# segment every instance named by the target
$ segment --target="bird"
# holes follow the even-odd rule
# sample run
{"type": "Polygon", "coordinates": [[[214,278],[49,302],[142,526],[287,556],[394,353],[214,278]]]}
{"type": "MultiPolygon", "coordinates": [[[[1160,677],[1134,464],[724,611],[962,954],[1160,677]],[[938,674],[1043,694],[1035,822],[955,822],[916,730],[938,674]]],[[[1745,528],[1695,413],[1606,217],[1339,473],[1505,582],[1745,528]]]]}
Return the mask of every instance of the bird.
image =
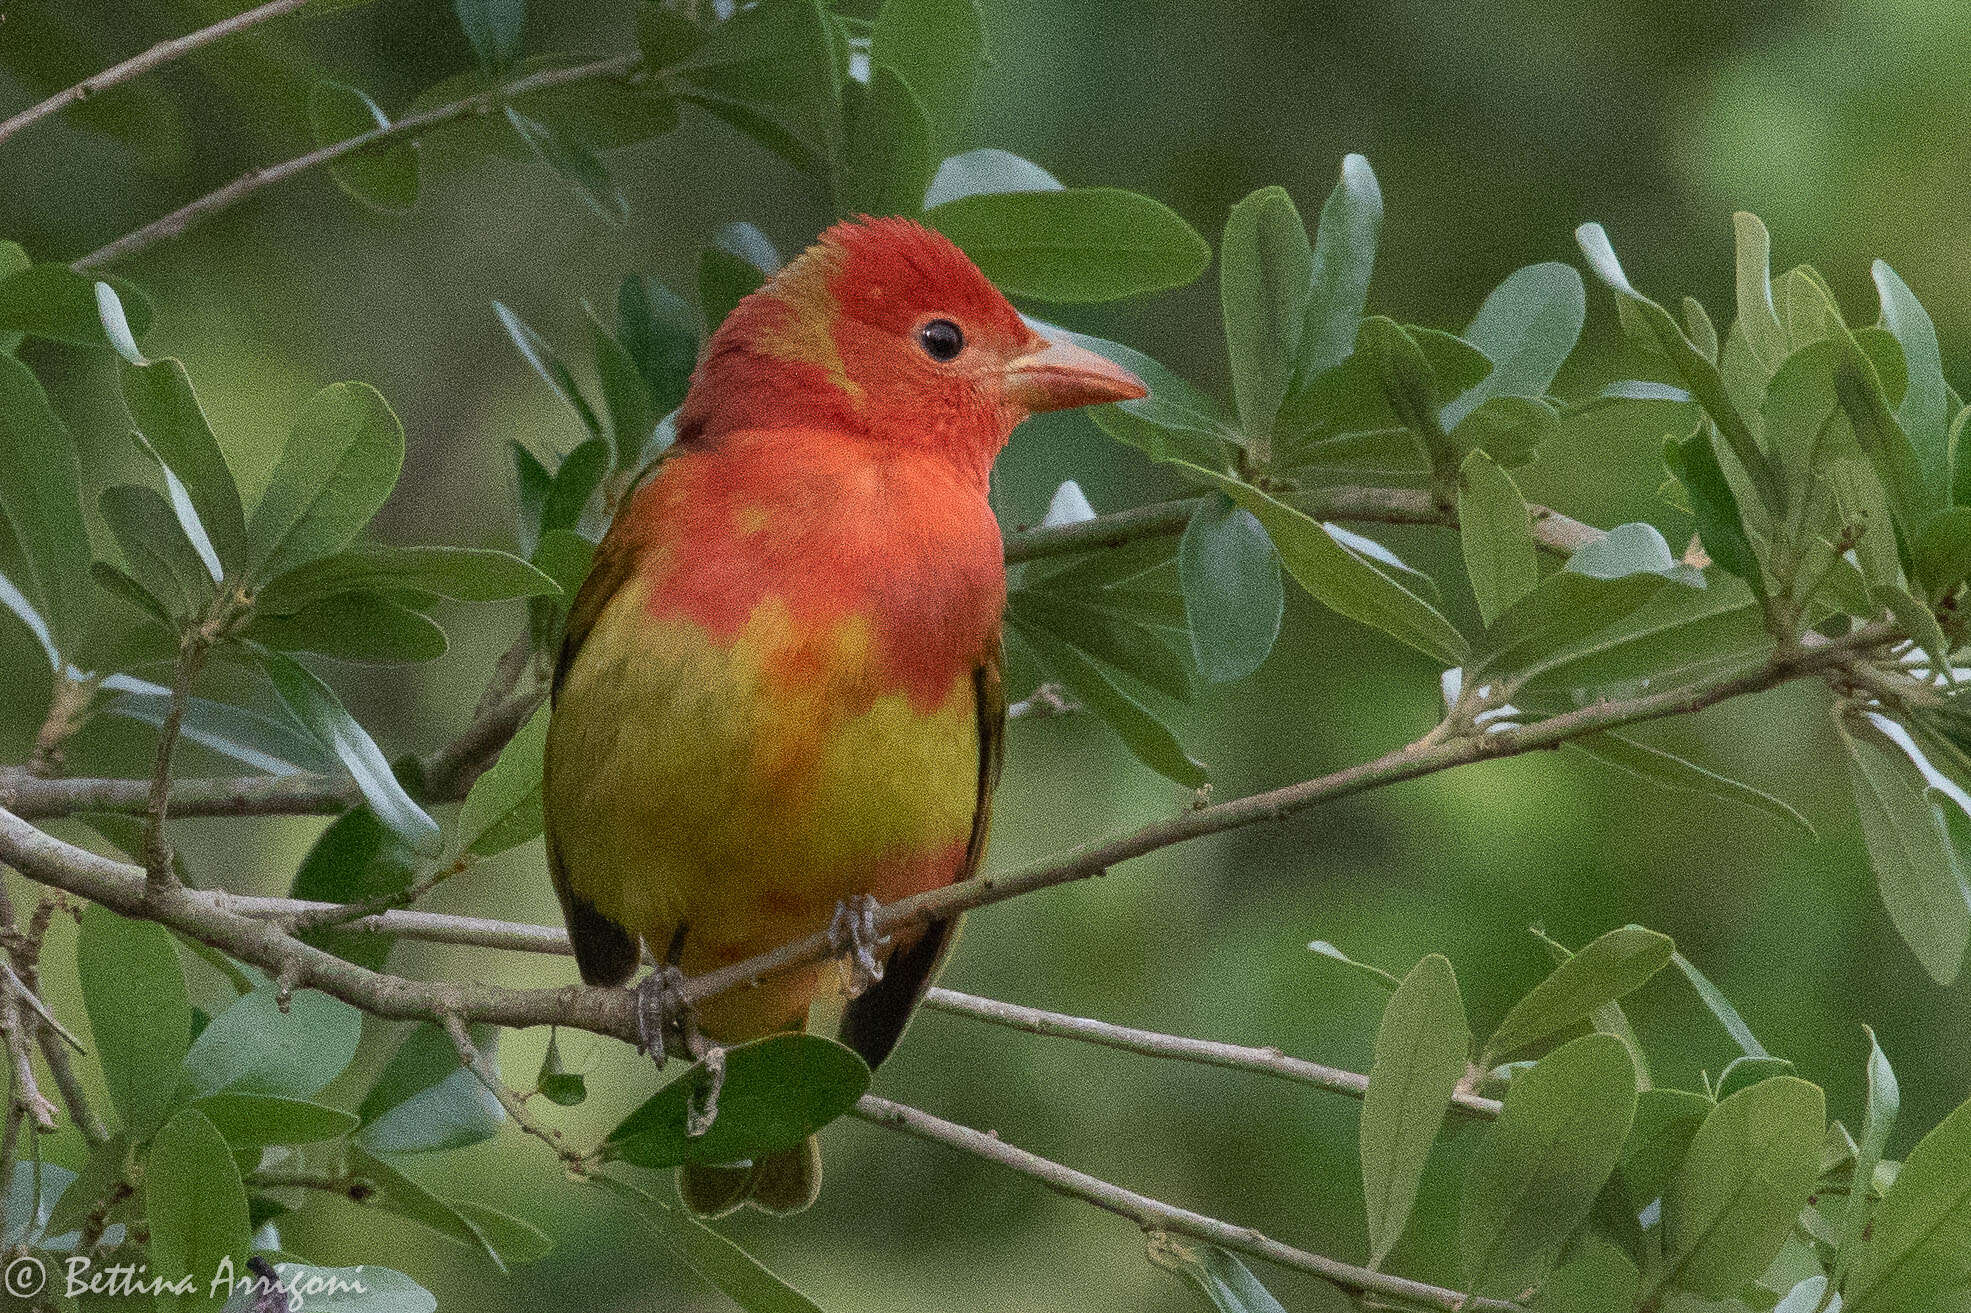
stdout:
{"type": "MultiPolygon", "coordinates": [[[[583,980],[594,986],[627,984],[646,950],[664,968],[694,976],[826,928],[840,935],[866,987],[841,1008],[838,1036],[874,1069],[894,1047],[956,934],[949,919],[879,941],[869,922],[875,906],[974,875],[983,858],[1003,751],[1002,618],[1007,589],[1001,532],[989,500],[991,469],[1014,428],[1032,413],[1146,397],[1138,377],[1089,348],[1033,327],[951,239],[909,218],[863,216],[835,224],[734,308],[702,347],[664,460],[621,504],[571,605],[554,675],[542,794],[549,866],[583,980]]],[[[716,1217],[747,1203],[769,1213],[799,1212],[818,1197],[820,1154],[811,1136],[804,1145],[749,1162],[681,1167],[678,1194],[693,1214],[716,1217]]],[[[817,963],[705,1000],[693,1018],[701,1034],[723,1044],[803,1028],[825,981],[817,963]]]]}

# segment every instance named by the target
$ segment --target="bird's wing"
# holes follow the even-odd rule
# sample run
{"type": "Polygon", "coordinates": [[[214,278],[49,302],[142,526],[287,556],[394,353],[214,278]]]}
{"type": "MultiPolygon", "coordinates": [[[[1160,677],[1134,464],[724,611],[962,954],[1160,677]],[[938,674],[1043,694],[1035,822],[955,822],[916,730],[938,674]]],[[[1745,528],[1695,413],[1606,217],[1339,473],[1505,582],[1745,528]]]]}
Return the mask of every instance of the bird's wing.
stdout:
{"type": "MultiPolygon", "coordinates": [[[[915,942],[891,955],[881,980],[847,1005],[841,1017],[840,1038],[875,1068],[892,1051],[956,940],[960,920],[956,916],[931,922],[915,942]]],[[[1003,763],[1006,703],[1002,679],[1003,654],[997,642],[973,675],[979,756],[975,809],[964,861],[953,880],[971,879],[981,865],[988,842],[993,795],[1003,763]]]]}
{"type": "MultiPolygon", "coordinates": [[[[637,936],[602,914],[592,902],[573,891],[556,842],[553,809],[548,810],[545,841],[549,869],[583,979],[591,985],[621,985],[634,974],[640,955],[637,936]]],[[[637,545],[627,534],[611,530],[599,545],[590,570],[571,605],[553,679],[553,696],[557,697],[568,672],[607,603],[631,576],[637,558],[637,545]]],[[[551,752],[545,767],[552,772],[555,763],[551,752]]]]}

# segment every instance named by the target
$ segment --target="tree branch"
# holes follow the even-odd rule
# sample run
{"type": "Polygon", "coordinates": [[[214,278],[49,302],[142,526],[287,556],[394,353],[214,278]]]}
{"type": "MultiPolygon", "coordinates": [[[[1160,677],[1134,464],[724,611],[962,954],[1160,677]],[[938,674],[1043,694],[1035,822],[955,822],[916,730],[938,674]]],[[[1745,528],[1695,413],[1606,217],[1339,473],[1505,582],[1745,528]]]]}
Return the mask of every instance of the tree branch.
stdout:
{"type": "Polygon", "coordinates": [[[132,81],[143,74],[246,29],[304,7],[311,0],[270,0],[257,7],[180,37],[163,41],[58,93],[0,123],[0,144],[37,122],[97,94],[132,81]]]}
{"type": "Polygon", "coordinates": [[[538,1122],[526,1109],[523,1098],[506,1086],[496,1066],[475,1044],[465,1023],[457,1016],[448,1014],[442,1018],[445,1031],[459,1054],[461,1061],[499,1102],[516,1125],[526,1133],[540,1140],[556,1153],[566,1170],[573,1175],[586,1175],[589,1169],[587,1156],[567,1144],[562,1132],[538,1122]]]}
{"type": "MultiPolygon", "coordinates": [[[[1006,561],[1010,563],[1116,547],[1137,539],[1181,534],[1195,510],[1207,499],[1194,497],[1152,504],[1063,525],[1017,529],[1006,534],[1006,561]]],[[[1279,494],[1282,499],[1315,519],[1457,528],[1456,513],[1439,507],[1425,490],[1360,486],[1333,486],[1279,494]]],[[[1561,557],[1605,536],[1605,532],[1545,506],[1529,505],[1536,543],[1561,557]]]]}
{"type": "Polygon", "coordinates": [[[1129,1219],[1144,1229],[1191,1236],[1218,1246],[1313,1275],[1355,1295],[1378,1297],[1449,1311],[1468,1310],[1474,1313],[1515,1313],[1523,1306],[1509,1301],[1469,1297],[1452,1290],[1356,1266],[1289,1246],[1257,1231],[1168,1204],[1070,1168],[1007,1143],[997,1137],[873,1095],[864,1095],[850,1112],[862,1120],[970,1154],[1038,1180],[1056,1192],[1129,1219]]]}
{"type": "MultiPolygon", "coordinates": [[[[1069,1038],[1152,1057],[1177,1060],[1274,1076],[1359,1099],[1366,1095],[1368,1076],[1290,1056],[1276,1047],[1259,1048],[1169,1035],[1032,1008],[937,987],[929,990],[922,1004],[929,1009],[972,1018],[1037,1035],[1069,1038]]],[[[1452,1107],[1469,1116],[1488,1119],[1498,1116],[1500,1102],[1460,1090],[1453,1095],[1452,1107]]]]}
{"type": "Polygon", "coordinates": [[[269,186],[352,154],[418,135],[470,115],[490,113],[522,95],[592,80],[628,77],[642,67],[644,60],[638,51],[578,65],[540,71],[470,97],[450,102],[267,167],[256,167],[232,182],[72,262],[72,267],[83,272],[142,251],[163,240],[178,235],[269,186]]]}

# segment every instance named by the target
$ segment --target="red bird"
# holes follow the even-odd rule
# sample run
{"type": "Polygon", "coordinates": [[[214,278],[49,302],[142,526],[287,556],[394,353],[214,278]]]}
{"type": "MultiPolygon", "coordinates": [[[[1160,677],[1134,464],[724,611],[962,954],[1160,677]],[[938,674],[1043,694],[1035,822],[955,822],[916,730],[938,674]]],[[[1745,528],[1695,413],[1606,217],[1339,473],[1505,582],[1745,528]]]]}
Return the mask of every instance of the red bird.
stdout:
{"type": "MultiPolygon", "coordinates": [[[[556,676],[545,785],[549,861],[584,980],[596,985],[627,982],[645,944],[657,959],[695,975],[833,925],[855,926],[873,907],[974,874],[983,856],[1003,734],[1000,631],[1006,592],[1002,539],[988,500],[991,467],[1014,427],[1030,413],[1145,396],[1141,381],[1095,353],[1038,335],[949,239],[906,219],[839,223],[732,312],[705,348],[680,413],[676,447],[619,513],[573,606],[556,676]]],[[[887,971],[843,1010],[840,1035],[873,1066],[892,1049],[953,936],[941,923],[888,947],[887,971]]],[[[804,1209],[819,1190],[819,1150],[808,1145],[752,1163],[682,1169],[679,1193],[694,1211],[711,1216],[749,1202],[775,1213],[804,1209]]],[[[809,966],[709,1000],[697,1019],[707,1035],[728,1042],[804,1027],[823,974],[809,966]]],[[[854,935],[866,963],[881,970],[881,946],[854,935]]]]}

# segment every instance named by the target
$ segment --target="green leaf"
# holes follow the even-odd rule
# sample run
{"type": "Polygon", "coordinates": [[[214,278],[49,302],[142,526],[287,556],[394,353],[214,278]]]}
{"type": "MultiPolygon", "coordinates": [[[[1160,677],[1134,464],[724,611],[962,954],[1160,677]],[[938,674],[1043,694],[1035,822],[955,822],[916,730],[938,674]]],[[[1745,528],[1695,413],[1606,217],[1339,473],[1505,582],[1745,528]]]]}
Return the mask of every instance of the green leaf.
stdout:
{"type": "Polygon", "coordinates": [[[818,1306],[769,1270],[738,1245],[678,1209],[669,1208],[642,1191],[610,1176],[595,1175],[587,1179],[631,1202],[634,1213],[674,1254],[748,1313],[822,1313],[818,1306]]]}
{"type": "Polygon", "coordinates": [[[1615,1168],[1637,1108],[1637,1073],[1627,1046],[1617,1037],[1598,1033],[1579,1038],[1555,1050],[1511,1081],[1499,1116],[1476,1149],[1466,1171],[1460,1226],[1465,1288],[1480,1294],[1511,1296],[1537,1282],[1558,1255],[1565,1241],[1585,1222],[1598,1194],[1615,1168]]]}
{"type": "Polygon", "coordinates": [[[348,1151],[348,1166],[353,1174],[370,1179],[381,1190],[375,1201],[377,1206],[411,1220],[488,1258],[501,1273],[507,1272],[506,1260],[483,1232],[455,1205],[440,1197],[388,1161],[360,1145],[352,1143],[348,1151]]]}
{"type": "Polygon", "coordinates": [[[1603,1313],[1634,1307],[1640,1276],[1634,1264],[1622,1250],[1600,1235],[1589,1233],[1567,1248],[1561,1263],[1542,1284],[1529,1306],[1536,1313],[1603,1313]]]}
{"type": "Polygon", "coordinates": [[[571,530],[557,529],[544,534],[534,554],[534,563],[561,586],[566,601],[572,602],[591,566],[595,545],[571,530]]]}
{"type": "Polygon", "coordinates": [[[342,550],[369,522],[394,490],[404,457],[403,426],[378,391],[363,383],[338,383],[316,392],[303,406],[247,531],[256,579],[271,579],[309,562],[342,550]]]}
{"type": "Polygon", "coordinates": [[[1486,1042],[1478,1066],[1488,1068],[1519,1051],[1564,1032],[1587,1017],[1592,1011],[1633,991],[1667,965],[1674,948],[1672,939],[1635,924],[1609,931],[1575,953],[1515,1005],[1486,1042]]]}
{"type": "MultiPolygon", "coordinates": [[[[358,1107],[362,1128],[354,1139],[373,1153],[412,1153],[445,1150],[481,1142],[495,1136],[507,1116],[496,1095],[462,1062],[455,1046],[443,1027],[426,1021],[409,1031],[358,1107]]],[[[473,1045],[497,1062],[498,1029],[490,1026],[472,1027],[473,1045]]]]}
{"type": "Polygon", "coordinates": [[[673,67],[703,44],[709,34],[689,13],[655,5],[638,6],[636,17],[638,45],[649,68],[662,70],[673,67]]]}
{"type": "Polygon", "coordinates": [[[282,704],[303,728],[315,736],[350,772],[360,792],[381,821],[415,850],[435,857],[439,844],[439,827],[403,789],[377,745],[367,732],[351,717],[329,686],[296,660],[264,648],[253,649],[267,673],[282,704]]]}
{"type": "Polygon", "coordinates": [[[940,164],[922,201],[922,208],[930,208],[961,197],[982,194],[1063,189],[1063,184],[1044,168],[1015,154],[995,148],[979,148],[946,158],[940,164]]]}
{"type": "Polygon", "coordinates": [[[698,269],[698,294],[705,330],[708,335],[716,330],[742,299],[763,285],[767,275],[745,259],[726,250],[712,247],[701,251],[698,269]]]}
{"type": "Polygon", "coordinates": [[[1707,1009],[1747,1056],[1764,1057],[1769,1055],[1727,997],[1689,960],[1680,953],[1672,953],[1672,962],[1686,978],[1707,1009]]]}
{"type": "Polygon", "coordinates": [[[481,1203],[465,1200],[454,1200],[451,1205],[468,1223],[479,1236],[483,1244],[498,1254],[505,1265],[511,1267],[537,1261],[552,1250],[552,1239],[543,1231],[529,1222],[481,1203]]]}
{"type": "Polygon", "coordinates": [[[202,1113],[231,1145],[249,1146],[302,1144],[339,1139],[359,1125],[357,1117],[343,1110],[300,1099],[248,1093],[220,1093],[197,1099],[190,1106],[202,1113]]]}
{"type": "Polygon", "coordinates": [[[1306,321],[1299,337],[1297,377],[1308,381],[1337,365],[1354,350],[1372,276],[1383,206],[1379,185],[1366,157],[1351,153],[1342,160],[1338,182],[1324,204],[1317,224],[1306,321]]]}
{"type": "Polygon", "coordinates": [[[619,287],[616,304],[617,339],[633,360],[647,387],[652,414],[666,415],[683,402],[698,350],[698,323],[686,303],[663,284],[649,275],[626,275],[619,287]]]}
{"type": "Polygon", "coordinates": [[[1178,571],[1194,656],[1201,673],[1209,682],[1226,683],[1245,678],[1259,668],[1277,639],[1285,611],[1279,556],[1263,526],[1252,514],[1222,494],[1206,500],[1191,517],[1178,547],[1178,571]]]}
{"type": "Polygon", "coordinates": [[[1758,597],[1765,592],[1760,562],[1745,531],[1735,496],[1718,461],[1705,425],[1683,440],[1665,438],[1665,463],[1686,490],[1700,540],[1709,557],[1724,569],[1745,580],[1758,597]]]}
{"type": "Polygon", "coordinates": [[[1187,699],[1194,695],[1190,674],[1182,659],[1156,631],[1115,610],[1087,596],[1024,588],[1015,591],[1010,605],[1026,628],[1041,628],[1172,698],[1187,699]]]}
{"type": "MultiPolygon", "coordinates": [[[[1356,352],[1374,369],[1389,409],[1400,425],[1415,436],[1421,455],[1434,474],[1447,478],[1455,472],[1458,457],[1439,421],[1439,395],[1464,390],[1461,382],[1449,388],[1441,386],[1434,363],[1422,344],[1430,330],[1406,329],[1386,317],[1372,316],[1363,322],[1356,352]]],[[[1453,351],[1471,358],[1479,355],[1457,340],[1440,334],[1434,339],[1441,349],[1457,342],[1453,351]]],[[[1490,367],[1480,356],[1472,373],[1482,379],[1490,367]]]]}
{"type": "MultiPolygon", "coordinates": [[[[295,730],[289,723],[243,708],[194,696],[186,700],[180,724],[181,737],[258,770],[281,776],[303,770],[322,774],[335,769],[335,761],[319,744],[295,730]]],[[[111,676],[103,686],[117,695],[102,706],[105,714],[121,716],[160,728],[168,713],[171,697],[169,689],[125,676],[111,676]]]]}
{"type": "Polygon", "coordinates": [[[820,175],[839,154],[840,78],[826,13],[813,0],[779,0],[742,10],[713,30],[712,35],[677,66],[681,95],[713,112],[805,172],[820,175]]]}
{"type": "Polygon", "coordinates": [[[45,618],[54,646],[66,657],[73,657],[90,624],[94,591],[88,575],[93,552],[81,510],[79,464],[67,430],[51,409],[47,396],[27,366],[10,356],[0,356],[0,505],[21,551],[27,593],[45,618]]]}
{"type": "Polygon", "coordinates": [[[0,277],[0,333],[15,333],[87,347],[113,347],[103,322],[96,289],[98,282],[107,283],[116,294],[132,334],[141,337],[150,327],[153,315],[150,299],[133,285],[119,278],[79,273],[62,264],[40,263],[0,277]]]}
{"type": "MultiPolygon", "coordinates": [[[[357,151],[330,162],[326,168],[331,178],[345,194],[362,204],[387,213],[404,214],[415,208],[420,192],[420,162],[417,142],[405,139],[357,151]]],[[[313,142],[319,148],[390,126],[389,119],[370,97],[358,88],[335,80],[322,80],[310,88],[308,114],[313,142]]]]}
{"type": "Polygon", "coordinates": [[[308,652],[345,661],[383,664],[432,661],[445,654],[448,643],[443,629],[425,615],[375,592],[351,592],[318,599],[298,614],[255,616],[241,631],[242,638],[282,652],[308,652]]]}
{"type": "Polygon", "coordinates": [[[1207,768],[1189,756],[1171,731],[1135,697],[1123,689],[1090,657],[1046,628],[1026,625],[1017,612],[1008,617],[1019,634],[1053,676],[1061,681],[1077,699],[1092,709],[1121,739],[1130,752],[1152,770],[1184,786],[1196,789],[1208,782],[1207,768]]]}
{"type": "Polygon", "coordinates": [[[149,1276],[167,1283],[190,1276],[189,1290],[182,1295],[159,1291],[154,1307],[164,1310],[220,1310],[230,1289],[213,1279],[225,1270],[243,1278],[251,1246],[247,1200],[229,1147],[212,1124],[200,1112],[187,1108],[174,1115],[156,1135],[145,1164],[143,1196],[150,1237],[149,1276]]]}
{"type": "MultiPolygon", "coordinates": [[[[33,262],[18,242],[0,239],[0,283],[9,277],[30,267],[33,262]]],[[[10,355],[14,353],[23,339],[23,333],[15,330],[0,331],[0,355],[10,355]]]]}
{"type": "Polygon", "coordinates": [[[527,8],[526,0],[453,0],[453,9],[482,70],[489,74],[497,74],[508,68],[516,57],[522,40],[527,8]]]}
{"type": "Polygon", "coordinates": [[[103,490],[98,499],[99,510],[134,578],[147,592],[164,603],[170,616],[181,618],[193,615],[212,594],[212,580],[192,544],[186,539],[165,497],[142,485],[114,485],[103,490]]]}
{"type": "MultiPolygon", "coordinates": [[[[1514,468],[1532,461],[1540,445],[1561,434],[1561,414],[1545,400],[1516,396],[1496,396],[1486,399],[1456,422],[1447,435],[1451,448],[1461,452],[1482,451],[1502,465],[1514,468]]],[[[1457,410],[1454,402],[1441,413],[1448,415],[1457,410]]]]}
{"type": "Polygon", "coordinates": [[[867,91],[858,96],[847,134],[841,182],[841,211],[848,214],[918,214],[937,163],[931,118],[905,78],[892,68],[876,65],[867,91]]]}
{"type": "MultiPolygon", "coordinates": [[[[1867,1063],[1867,1101],[1861,1135],[1858,1140],[1847,1205],[1842,1214],[1833,1274],[1837,1283],[1842,1275],[1855,1267],[1858,1256],[1863,1253],[1863,1237],[1870,1211],[1869,1188],[1901,1108],[1899,1082],[1872,1029],[1864,1027],[1870,1047],[1867,1063]]],[[[1971,1194],[1971,1171],[1963,1172],[1967,1196],[1971,1194]]]]}
{"type": "Polygon", "coordinates": [[[470,789],[457,819],[458,850],[480,857],[490,857],[527,842],[540,833],[543,825],[542,768],[550,710],[544,703],[501,751],[494,765],[479,776],[470,789]]]}
{"type": "Polygon", "coordinates": [[[183,364],[167,357],[142,366],[118,365],[124,399],[134,423],[167,470],[181,483],[195,511],[195,519],[227,572],[235,570],[245,561],[247,536],[239,493],[224,454],[213,435],[183,364]]]}
{"type": "Polygon", "coordinates": [[[1600,224],[1588,222],[1576,230],[1576,238],[1594,273],[1616,294],[1625,328],[1666,356],[1692,394],[1718,426],[1739,464],[1745,469],[1763,505],[1775,512],[1785,507],[1785,491],[1774,468],[1728,394],[1718,366],[1697,350],[1663,307],[1639,294],[1630,284],[1600,224]]]}
{"type": "Polygon", "coordinates": [[[1971,901],[1941,813],[1929,794],[1928,780],[1907,753],[1866,714],[1854,713],[1838,718],[1862,832],[1880,895],[1895,929],[1937,983],[1948,984],[1957,979],[1971,935],[1971,901]]]}
{"type": "Polygon", "coordinates": [[[1563,746],[1664,789],[1696,792],[1760,810],[1800,827],[1809,837],[1818,837],[1809,819],[1782,799],[1666,751],[1613,731],[1584,736],[1563,746]]]}
{"type": "Polygon", "coordinates": [[[1971,507],[1953,506],[1932,517],[1917,534],[1911,555],[1913,576],[1932,596],[1942,597],[1958,584],[1971,578],[1971,507]]]}
{"type": "Polygon", "coordinates": [[[610,451],[608,444],[600,438],[591,438],[580,444],[564,458],[554,475],[543,505],[541,519],[541,535],[544,542],[557,531],[578,529],[587,508],[609,467],[610,451]]]}
{"type": "Polygon", "coordinates": [[[1833,380],[1837,399],[1853,428],[1854,435],[1883,484],[1896,520],[1906,538],[1913,537],[1927,519],[1945,505],[1943,482],[1930,483],[1916,451],[1893,410],[1878,370],[1839,318],[1833,318],[1835,353],[1833,380]]]}
{"type": "Polygon", "coordinates": [[[1788,337],[1773,303],[1770,268],[1770,236],[1763,222],[1754,215],[1742,211],[1734,214],[1737,326],[1750,353],[1769,376],[1789,353],[1788,337]]]}
{"type": "Polygon", "coordinates": [[[1712,1098],[1690,1091],[1658,1088],[1639,1091],[1635,1121],[1623,1153],[1620,1169],[1621,1184],[1631,1212],[1638,1213],[1661,1198],[1687,1154],[1690,1142],[1716,1103],[1712,1098]]]}
{"type": "Polygon", "coordinates": [[[516,313],[499,301],[493,301],[494,311],[511,339],[532,368],[564,402],[574,409],[591,436],[600,440],[607,435],[602,422],[586,399],[566,366],[542,337],[522,321],[516,313]]]}
{"type": "Polygon", "coordinates": [[[643,449],[655,431],[657,416],[651,409],[650,390],[630,353],[614,338],[593,307],[584,303],[615,455],[615,469],[622,470],[634,468],[643,449]]]}
{"type": "Polygon", "coordinates": [[[869,1069],[853,1051],[833,1041],[806,1034],[779,1034],[724,1049],[725,1078],[717,1096],[717,1117],[702,1135],[690,1136],[686,1130],[705,1078],[701,1062],[666,1084],[613,1129],[600,1147],[604,1157],[648,1168],[664,1168],[686,1163],[724,1163],[789,1150],[848,1109],[868,1089],[869,1069]]]}
{"type": "Polygon", "coordinates": [[[1519,268],[1490,293],[1462,337],[1494,362],[1491,374],[1444,406],[1440,419],[1444,427],[1452,430],[1486,401],[1503,397],[1544,398],[1579,338],[1586,314],[1586,293],[1580,274],[1571,266],[1553,261],[1519,268]]]}
{"type": "Polygon", "coordinates": [[[1172,461],[1189,479],[1220,490],[1253,514],[1268,531],[1287,571],[1318,601],[1345,616],[1384,631],[1445,664],[1461,664],[1470,651],[1467,643],[1446,618],[1429,604],[1345,548],[1317,521],[1249,484],[1187,462],[1172,461]]]}
{"type": "Polygon", "coordinates": [[[1845,1313],[1947,1313],[1964,1310],[1966,1291],[1971,1288],[1971,1101],[1961,1105],[1933,1129],[1910,1152],[1872,1220],[1869,1234],[1843,1293],[1845,1313]]]}
{"type": "MultiPolygon", "coordinates": [[[[899,75],[922,107],[931,129],[932,161],[942,157],[966,136],[971,120],[978,80],[986,59],[986,34],[976,0],[885,0],[877,15],[870,43],[871,89],[879,87],[883,70],[899,75]]],[[[911,213],[924,196],[921,189],[911,200],[911,213]]]]}
{"type": "Polygon", "coordinates": [[[1236,1256],[1220,1248],[1176,1237],[1164,1232],[1152,1231],[1149,1238],[1148,1253],[1151,1261],[1184,1277],[1218,1313],[1285,1313],[1284,1309],[1236,1256]]]}
{"type": "Polygon", "coordinates": [[[304,1100],[319,1092],[345,1068],[354,1057],[361,1030],[361,1013],[346,1003],[315,990],[296,990],[284,1012],[279,1005],[277,985],[269,982],[238,998],[201,1031],[182,1062],[187,1083],[200,1095],[224,1093],[261,1094],[304,1100]]]}
{"type": "Polygon", "coordinates": [[[536,1091],[559,1106],[579,1106],[587,1097],[585,1076],[567,1070],[559,1048],[557,1030],[551,1026],[548,1042],[537,1078],[536,1091]]]}
{"type": "Polygon", "coordinates": [[[1378,1268],[1402,1235],[1415,1203],[1425,1166],[1457,1085],[1465,1073],[1470,1034],[1455,975],[1448,959],[1434,953],[1418,962],[1387,1001],[1380,1023],[1360,1118],[1360,1151],[1372,1268],[1378,1268]]]}
{"type": "Polygon", "coordinates": [[[1515,482],[1482,451],[1471,451],[1464,459],[1459,470],[1457,508],[1466,569],[1484,622],[1489,626],[1538,584],[1537,550],[1527,506],[1515,482]]]}
{"type": "Polygon", "coordinates": [[[607,164],[598,153],[584,142],[541,121],[527,117],[511,104],[504,109],[506,119],[539,161],[572,186],[596,216],[609,224],[620,225],[628,223],[629,203],[607,164]]]}
{"type": "Polygon", "coordinates": [[[1906,365],[1907,383],[1895,416],[1907,436],[1925,480],[1932,488],[1947,488],[1950,476],[1948,437],[1950,411],[1937,336],[1932,319],[1911,290],[1885,261],[1876,260],[1870,268],[1881,302],[1881,324],[1900,344],[1906,365]]]}
{"type": "Polygon", "coordinates": [[[126,919],[93,902],[82,911],[77,947],[77,972],[96,1050],[113,1105],[123,1127],[135,1138],[147,1137],[162,1121],[180,1084],[180,1066],[190,1043],[191,1011],[181,967],[169,932],[154,922],[126,919]]]}
{"type": "Polygon", "coordinates": [[[1725,1298],[1764,1270],[1778,1253],[1814,1183],[1825,1122],[1822,1090],[1795,1077],[1777,1077],[1745,1088],[1717,1105],[1698,1129],[1681,1169],[1662,1200],[1664,1266],[1652,1279],[1652,1290],[1666,1284],[1712,1298],[1725,1298]]]}
{"type": "Polygon", "coordinates": [[[984,194],[953,199],[924,212],[923,221],[951,238],[1004,293],[1054,302],[1108,301],[1188,284],[1201,274],[1211,258],[1209,245],[1176,213],[1152,198],[1108,187],[984,194]]]}
{"type": "MultiPolygon", "coordinates": [[[[290,897],[332,903],[361,902],[406,890],[419,868],[418,854],[379,821],[369,806],[357,806],[326,827],[309,850],[293,881],[290,897]]],[[[380,970],[395,940],[385,935],[332,930],[303,931],[303,941],[370,970],[380,970]]]]}
{"type": "Polygon", "coordinates": [[[1794,1065],[1790,1060],[1768,1056],[1764,1057],[1741,1056],[1732,1060],[1719,1075],[1713,1090],[1714,1098],[1720,1100],[1739,1090],[1774,1077],[1794,1074],[1794,1065]]]}
{"type": "Polygon", "coordinates": [[[1254,192],[1232,208],[1224,229],[1220,254],[1221,309],[1230,357],[1233,388],[1246,435],[1258,440],[1268,436],[1294,373],[1311,289],[1313,254],[1304,224],[1288,193],[1278,186],[1254,192]]]}
{"type": "Polygon", "coordinates": [[[532,596],[554,596],[559,590],[552,580],[528,563],[507,552],[490,549],[430,546],[399,547],[363,546],[317,560],[272,579],[257,595],[254,608],[262,614],[292,614],[322,599],[346,593],[407,591],[433,594],[467,602],[486,602],[532,596]]]}

